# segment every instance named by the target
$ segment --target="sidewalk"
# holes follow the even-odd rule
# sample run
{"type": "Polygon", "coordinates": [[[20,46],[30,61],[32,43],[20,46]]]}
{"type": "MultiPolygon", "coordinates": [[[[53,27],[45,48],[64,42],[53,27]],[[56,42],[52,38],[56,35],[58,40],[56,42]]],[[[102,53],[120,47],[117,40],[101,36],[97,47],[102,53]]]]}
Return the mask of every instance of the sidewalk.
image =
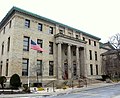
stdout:
{"type": "Polygon", "coordinates": [[[0,97],[5,98],[5,97],[8,98],[9,97],[10,98],[17,97],[21,98],[19,97],[29,97],[44,96],[56,96],[66,94],[78,92],[87,90],[101,87],[113,85],[118,84],[120,84],[120,83],[95,83],[97,84],[92,84],[87,86],[86,88],[86,86],[79,88],[72,88],[74,89],[70,88],[64,90],[62,89],[55,89],[55,91],[54,93],[52,88],[49,88],[49,92],[47,92],[47,88],[43,91],[33,92],[35,93],[29,94],[15,94],[5,95],[1,94],[0,97]]]}

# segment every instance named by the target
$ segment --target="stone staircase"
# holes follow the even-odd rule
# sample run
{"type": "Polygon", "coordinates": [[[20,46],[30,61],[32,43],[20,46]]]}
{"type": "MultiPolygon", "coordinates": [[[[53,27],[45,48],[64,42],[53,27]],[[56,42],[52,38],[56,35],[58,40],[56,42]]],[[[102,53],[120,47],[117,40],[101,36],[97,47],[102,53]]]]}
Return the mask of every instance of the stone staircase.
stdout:
{"type": "Polygon", "coordinates": [[[102,83],[104,81],[94,79],[86,78],[85,79],[75,80],[53,80],[48,82],[43,86],[46,87],[54,87],[52,86],[57,87],[61,87],[65,86],[65,85],[70,87],[79,86],[81,87],[86,86],[92,84],[98,83],[102,83]]]}

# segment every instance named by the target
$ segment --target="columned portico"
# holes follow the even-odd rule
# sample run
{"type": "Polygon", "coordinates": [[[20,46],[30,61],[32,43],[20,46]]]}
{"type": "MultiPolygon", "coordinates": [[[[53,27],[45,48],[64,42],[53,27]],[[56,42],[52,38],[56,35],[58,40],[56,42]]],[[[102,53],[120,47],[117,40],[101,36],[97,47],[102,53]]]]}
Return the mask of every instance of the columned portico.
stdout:
{"type": "Polygon", "coordinates": [[[75,79],[80,77],[80,75],[84,74],[84,70],[85,70],[83,66],[84,66],[85,62],[84,64],[84,57],[85,54],[83,53],[85,44],[85,42],[78,39],[75,39],[71,37],[66,36],[68,35],[60,34],[60,33],[55,36],[56,40],[57,45],[58,44],[57,54],[58,54],[57,60],[58,64],[58,79],[75,79]],[[82,54],[83,56],[81,56],[82,54]]]}

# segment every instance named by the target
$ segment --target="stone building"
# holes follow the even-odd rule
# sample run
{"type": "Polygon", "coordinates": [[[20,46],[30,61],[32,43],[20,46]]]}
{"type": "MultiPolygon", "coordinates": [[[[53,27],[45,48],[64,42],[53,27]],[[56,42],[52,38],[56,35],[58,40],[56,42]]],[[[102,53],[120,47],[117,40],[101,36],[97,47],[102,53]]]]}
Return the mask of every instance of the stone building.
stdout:
{"type": "Polygon", "coordinates": [[[99,43],[100,38],[82,31],[66,25],[47,18],[38,15],[24,10],[16,7],[13,7],[7,14],[0,23],[0,75],[8,77],[8,78],[15,73],[19,74],[21,78],[23,83],[27,83],[28,77],[29,75],[29,79],[31,83],[38,81],[40,82],[43,81],[57,80],[76,79],[80,77],[80,76],[84,76],[90,78],[100,78],[101,72],[100,52],[99,43]],[[45,52],[41,52],[33,50],[30,47],[30,41],[33,40],[45,50],[45,52]]]}

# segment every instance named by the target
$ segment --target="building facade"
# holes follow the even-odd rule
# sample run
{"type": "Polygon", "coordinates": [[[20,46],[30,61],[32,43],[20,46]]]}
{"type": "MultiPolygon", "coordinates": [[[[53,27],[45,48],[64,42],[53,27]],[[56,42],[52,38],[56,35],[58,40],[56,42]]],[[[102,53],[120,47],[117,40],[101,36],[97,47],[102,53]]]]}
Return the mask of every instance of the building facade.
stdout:
{"type": "Polygon", "coordinates": [[[81,76],[84,76],[90,78],[99,78],[102,73],[101,72],[100,52],[99,43],[100,38],[99,38],[95,36],[79,30],[58,22],[52,20],[35,14],[16,7],[13,7],[7,14],[0,23],[0,75],[10,77],[15,73],[19,74],[21,78],[23,83],[27,82],[28,75],[29,76],[30,82],[43,81],[58,80],[77,79],[81,76]],[[45,52],[36,51],[31,49],[30,46],[30,41],[33,40],[45,50],[45,52]]]}

